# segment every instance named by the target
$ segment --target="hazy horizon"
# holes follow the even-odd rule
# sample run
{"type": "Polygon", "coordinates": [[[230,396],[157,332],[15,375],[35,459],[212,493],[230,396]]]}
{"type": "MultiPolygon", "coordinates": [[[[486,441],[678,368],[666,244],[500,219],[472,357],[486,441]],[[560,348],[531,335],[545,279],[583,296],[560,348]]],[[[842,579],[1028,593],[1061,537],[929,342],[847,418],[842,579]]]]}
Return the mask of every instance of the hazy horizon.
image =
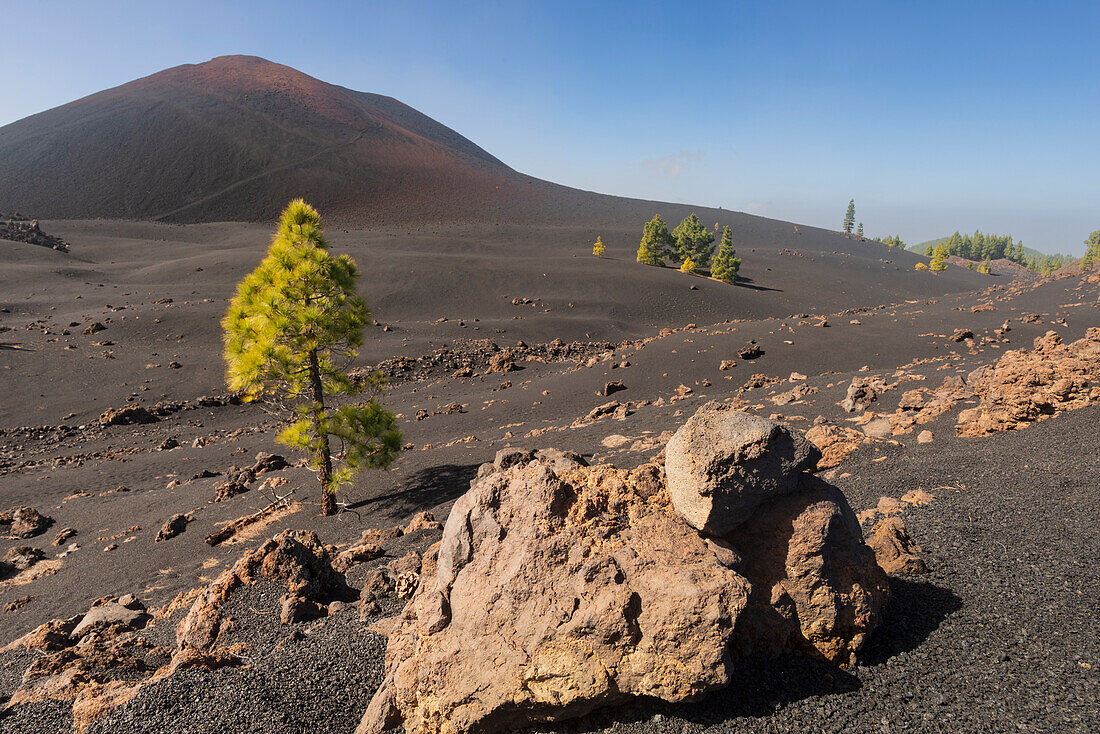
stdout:
{"type": "Polygon", "coordinates": [[[794,2],[731,8],[719,3],[676,4],[488,3],[465,9],[437,2],[351,10],[336,3],[317,3],[307,12],[285,2],[133,7],[118,3],[84,7],[48,2],[28,7],[3,4],[28,32],[12,34],[0,52],[13,92],[0,101],[0,126],[168,67],[235,53],[258,55],[334,84],[395,97],[464,135],[516,170],[561,184],[610,194],[733,209],[838,230],[848,200],[854,198],[867,236],[900,234],[908,244],[973,229],[1013,235],[1034,249],[1081,254],[1087,234],[1098,228],[1100,141],[1095,133],[1100,97],[1088,31],[1099,26],[1100,8],[1080,1],[1047,6],[1021,2],[913,5],[858,3],[839,8],[794,2]],[[287,23],[304,27],[300,42],[287,42],[287,23]],[[41,38],[49,38],[49,54],[41,53],[41,38]]]}

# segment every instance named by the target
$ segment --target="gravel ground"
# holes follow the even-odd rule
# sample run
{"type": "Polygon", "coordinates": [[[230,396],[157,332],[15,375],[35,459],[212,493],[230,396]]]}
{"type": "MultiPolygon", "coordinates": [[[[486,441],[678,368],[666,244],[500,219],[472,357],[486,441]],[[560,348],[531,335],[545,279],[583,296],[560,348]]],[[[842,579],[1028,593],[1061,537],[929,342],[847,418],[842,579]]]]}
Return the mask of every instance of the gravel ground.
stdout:
{"type": "Polygon", "coordinates": [[[356,609],[348,609],[321,620],[287,627],[278,622],[277,601],[286,588],[265,580],[237,592],[226,607],[227,614],[239,620],[242,627],[224,639],[227,644],[243,642],[249,645],[248,666],[214,671],[190,669],[142,689],[132,702],[97,722],[88,734],[172,732],[182,734],[208,734],[214,732],[263,733],[352,732],[380,681],[386,639],[364,629],[356,609]]]}

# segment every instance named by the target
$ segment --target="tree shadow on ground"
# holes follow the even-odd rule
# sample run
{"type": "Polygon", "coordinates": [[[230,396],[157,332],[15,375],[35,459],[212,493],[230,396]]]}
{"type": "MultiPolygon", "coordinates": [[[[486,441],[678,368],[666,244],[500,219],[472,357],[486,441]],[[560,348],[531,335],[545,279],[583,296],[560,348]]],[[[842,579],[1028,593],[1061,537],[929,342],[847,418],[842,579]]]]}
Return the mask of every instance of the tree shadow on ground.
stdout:
{"type": "MultiPolygon", "coordinates": [[[[584,734],[623,724],[644,724],[658,714],[705,727],[743,717],[756,718],[769,716],[786,705],[808,698],[848,693],[858,690],[862,684],[857,676],[824,662],[790,655],[776,658],[755,656],[735,661],[729,685],[696,702],[676,704],[646,698],[577,719],[540,727],[532,731],[584,734]]],[[[950,590],[927,583],[890,578],[891,600],[887,606],[883,623],[869,637],[860,657],[861,665],[878,665],[902,652],[917,648],[951,613],[963,607],[961,599],[950,590]]]]}
{"type": "Polygon", "coordinates": [[[883,623],[870,635],[860,655],[860,663],[868,665],[878,665],[899,654],[916,648],[952,613],[962,608],[962,600],[952,591],[927,582],[913,581],[892,577],[890,581],[891,599],[886,608],[883,623]]]}
{"type": "Polygon", "coordinates": [[[753,279],[740,276],[738,276],[734,286],[746,288],[751,290],[760,291],[783,292],[782,289],[766,287],[765,286],[753,285],[753,279]]]}
{"type": "Polygon", "coordinates": [[[394,491],[359,501],[349,506],[352,511],[366,508],[396,517],[405,517],[426,507],[432,507],[455,500],[470,488],[470,483],[477,475],[479,464],[460,465],[456,464],[445,464],[419,470],[411,475],[394,491]]]}

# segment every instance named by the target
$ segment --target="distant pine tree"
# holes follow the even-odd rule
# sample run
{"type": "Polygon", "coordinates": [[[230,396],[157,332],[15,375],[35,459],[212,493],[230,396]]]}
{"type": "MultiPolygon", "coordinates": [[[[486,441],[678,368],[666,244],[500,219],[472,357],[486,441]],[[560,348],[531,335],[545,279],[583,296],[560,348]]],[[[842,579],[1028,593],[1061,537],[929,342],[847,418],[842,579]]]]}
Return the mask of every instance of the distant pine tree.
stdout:
{"type": "Polygon", "coordinates": [[[729,283],[735,283],[739,270],[741,259],[736,257],[732,242],[732,234],[728,225],[723,231],[720,247],[711,268],[711,277],[729,283]]]}
{"type": "Polygon", "coordinates": [[[849,203],[843,222],[843,231],[848,234],[852,233],[855,222],[855,211],[854,198],[849,203]]]}
{"type": "Polygon", "coordinates": [[[593,246],[593,250],[592,251],[595,256],[602,258],[606,252],[606,246],[602,242],[601,236],[598,236],[596,241],[593,246]]]}
{"type": "Polygon", "coordinates": [[[931,261],[928,266],[930,270],[938,272],[947,269],[946,259],[949,253],[947,243],[942,243],[934,249],[931,261]]]}
{"type": "Polygon", "coordinates": [[[675,258],[682,260],[691,259],[697,267],[707,268],[714,251],[714,234],[704,227],[696,215],[692,213],[682,221],[672,232],[675,250],[675,258]]]}
{"type": "Polygon", "coordinates": [[[1080,263],[1081,270],[1091,270],[1100,260],[1100,229],[1091,233],[1085,242],[1086,246],[1086,252],[1080,263]]]}
{"type": "Polygon", "coordinates": [[[863,237],[864,233],[863,223],[859,222],[858,224],[857,233],[858,236],[863,237]]]}
{"type": "Polygon", "coordinates": [[[637,261],[644,264],[663,267],[667,252],[671,247],[672,239],[661,216],[657,214],[643,226],[643,235],[637,253],[637,261]]]}
{"type": "Polygon", "coordinates": [[[680,271],[686,273],[694,273],[696,270],[696,265],[694,261],[688,256],[683,262],[680,268],[680,271]]]}

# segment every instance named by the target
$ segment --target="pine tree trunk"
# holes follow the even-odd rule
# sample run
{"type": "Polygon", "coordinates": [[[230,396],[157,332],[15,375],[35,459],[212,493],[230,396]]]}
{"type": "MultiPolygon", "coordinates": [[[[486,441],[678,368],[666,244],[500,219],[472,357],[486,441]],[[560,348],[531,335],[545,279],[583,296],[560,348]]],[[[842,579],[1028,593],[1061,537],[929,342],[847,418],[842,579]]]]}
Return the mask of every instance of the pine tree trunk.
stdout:
{"type": "Polygon", "coordinates": [[[336,514],[336,508],[333,494],[329,490],[329,484],[332,474],[332,466],[329,445],[328,434],[323,427],[323,421],[325,408],[324,401],[324,396],[317,353],[315,349],[309,352],[309,374],[312,402],[312,414],[314,431],[318,444],[316,462],[319,467],[319,477],[322,493],[321,512],[324,516],[336,514]]]}

